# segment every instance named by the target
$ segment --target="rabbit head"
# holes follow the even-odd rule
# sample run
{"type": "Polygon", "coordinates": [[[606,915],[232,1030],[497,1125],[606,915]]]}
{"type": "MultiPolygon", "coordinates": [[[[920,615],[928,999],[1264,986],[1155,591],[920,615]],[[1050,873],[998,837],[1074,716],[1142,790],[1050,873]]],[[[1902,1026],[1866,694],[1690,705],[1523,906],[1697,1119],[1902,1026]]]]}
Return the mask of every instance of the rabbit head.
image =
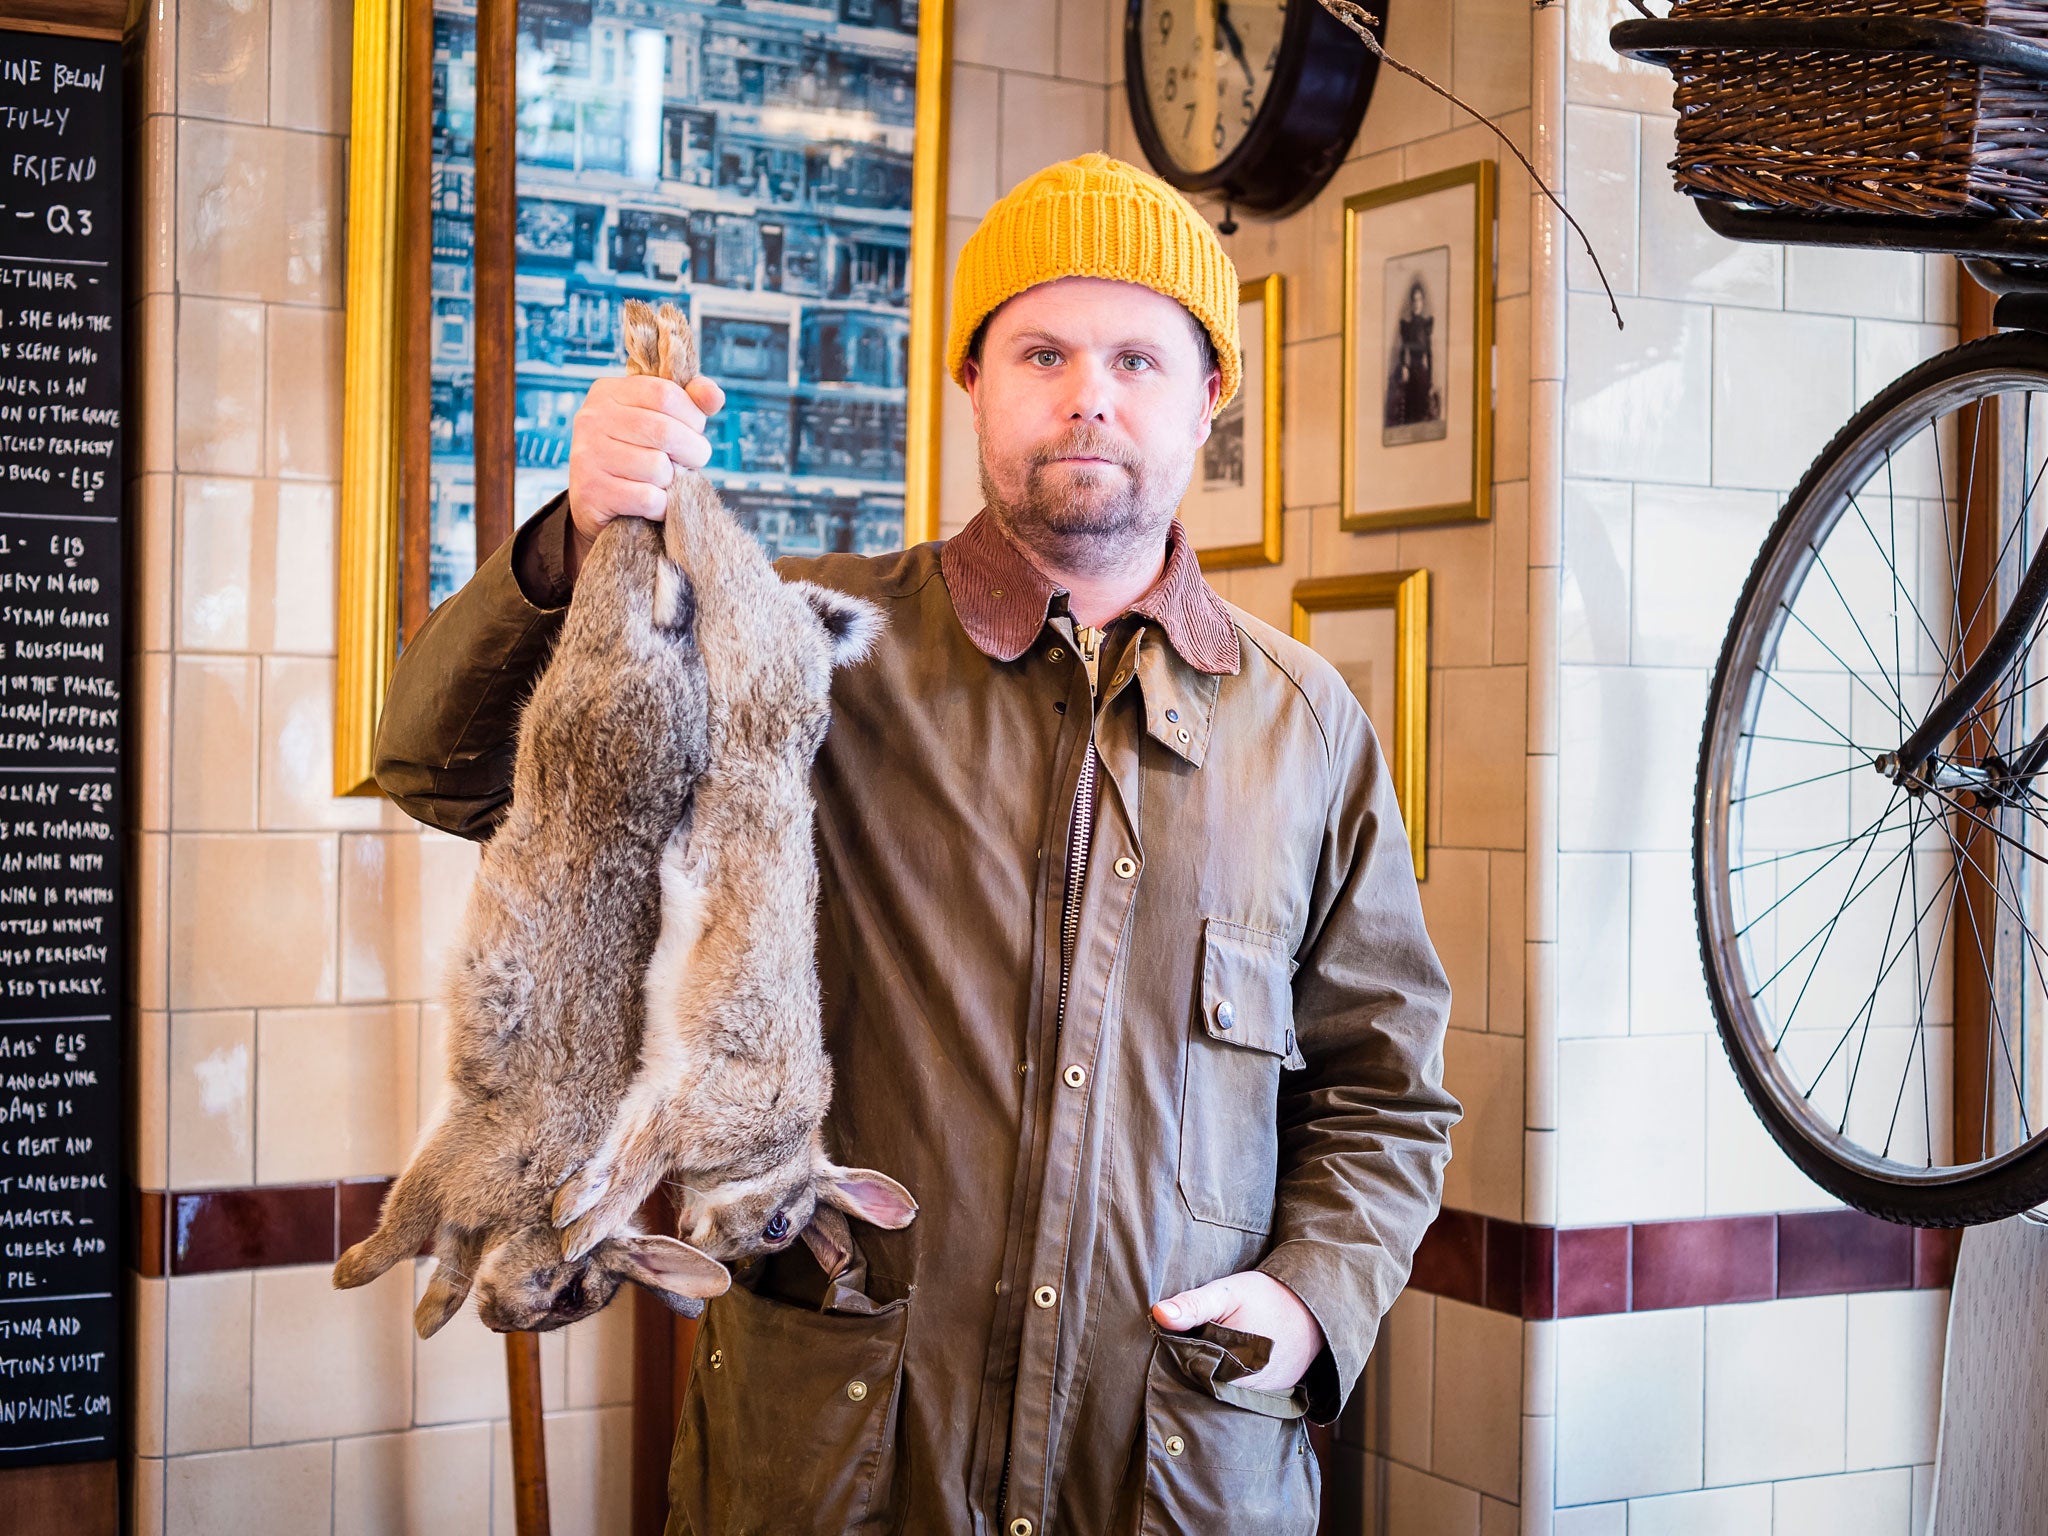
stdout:
{"type": "Polygon", "coordinates": [[[701,1312],[702,1299],[724,1293],[731,1281],[725,1266],[674,1238],[628,1231],[603,1242],[589,1254],[574,1261],[563,1258],[558,1234],[545,1221],[519,1229],[483,1252],[480,1264],[467,1271],[444,1257],[415,1311],[415,1327],[422,1338],[430,1337],[459,1310],[474,1281],[479,1319],[492,1331],[549,1331],[595,1314],[610,1302],[623,1281],[638,1283],[679,1313],[692,1316],[701,1312]]]}
{"type": "Polygon", "coordinates": [[[915,1200],[900,1183],[874,1170],[844,1168],[834,1163],[813,1143],[794,1157],[761,1175],[700,1189],[686,1188],[679,1223],[680,1236],[694,1248],[730,1263],[782,1250],[802,1236],[825,1263],[825,1242],[843,1242],[844,1224],[817,1220],[830,1210],[857,1217],[875,1226],[897,1230],[908,1225],[918,1212],[915,1200]]]}

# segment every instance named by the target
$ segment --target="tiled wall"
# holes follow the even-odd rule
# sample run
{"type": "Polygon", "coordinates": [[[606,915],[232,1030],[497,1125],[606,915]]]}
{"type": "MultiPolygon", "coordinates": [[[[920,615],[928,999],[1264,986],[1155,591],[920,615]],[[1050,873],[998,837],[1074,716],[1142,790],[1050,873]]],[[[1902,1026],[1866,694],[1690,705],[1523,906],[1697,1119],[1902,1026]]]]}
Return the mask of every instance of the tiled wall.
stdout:
{"type": "MultiPolygon", "coordinates": [[[[1674,129],[1667,75],[1616,60],[1604,41],[1625,0],[1570,0],[1562,26],[1562,128],[1571,204],[1604,258],[1628,325],[1617,332],[1591,266],[1575,253],[1567,265],[1562,417],[1562,536],[1555,700],[1555,962],[1550,1169],[1531,1184],[1551,1197],[1532,1217],[1567,1228],[1831,1206],[1769,1141],[1725,1065],[1700,976],[1690,896],[1690,805],[1707,683],[1743,577],[1783,495],[1854,406],[1918,359],[1954,342],[1953,268],[1912,255],[1738,246],[1715,239],[1669,184],[1674,129]]],[[[1673,1309],[1534,1324],[1531,1454],[1551,1442],[1558,1536],[1695,1532],[1908,1535],[1923,1521],[1933,1449],[1947,1292],[1924,1290],[1673,1309]]]]}

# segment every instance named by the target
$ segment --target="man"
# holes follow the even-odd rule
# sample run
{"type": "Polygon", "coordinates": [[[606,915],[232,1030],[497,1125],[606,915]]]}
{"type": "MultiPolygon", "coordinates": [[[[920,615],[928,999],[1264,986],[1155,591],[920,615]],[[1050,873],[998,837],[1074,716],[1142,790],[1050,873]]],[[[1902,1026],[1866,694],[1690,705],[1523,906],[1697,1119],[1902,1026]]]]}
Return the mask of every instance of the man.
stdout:
{"type": "MultiPolygon", "coordinates": [[[[838,1089],[826,1132],[836,1157],[891,1172],[918,1196],[921,1215],[900,1233],[857,1226],[860,1261],[830,1287],[799,1245],[708,1308],[672,1474],[671,1532],[1125,1532],[1313,1532],[1320,1485],[1302,1421],[1334,1419],[1436,1209],[1457,1104],[1440,1086],[1448,985],[1426,936],[1391,779],[1363,712],[1330,666],[1213,594],[1174,515],[1215,411],[1237,388],[1236,275],[1207,223],[1164,183],[1103,155],[1086,155],[1029,178],[990,211],[959,257],[947,360],[973,401],[986,508],[952,541],[885,556],[783,561],[782,570],[871,598],[888,616],[875,656],[835,678],[833,724],[818,762],[819,962],[838,1089]]],[[[401,660],[379,738],[379,782],[417,818],[484,837],[508,799],[516,706],[544,661],[584,551],[613,516],[660,516],[671,476],[706,464],[716,385],[624,376],[595,383],[574,427],[569,488],[434,614],[401,660]]]]}

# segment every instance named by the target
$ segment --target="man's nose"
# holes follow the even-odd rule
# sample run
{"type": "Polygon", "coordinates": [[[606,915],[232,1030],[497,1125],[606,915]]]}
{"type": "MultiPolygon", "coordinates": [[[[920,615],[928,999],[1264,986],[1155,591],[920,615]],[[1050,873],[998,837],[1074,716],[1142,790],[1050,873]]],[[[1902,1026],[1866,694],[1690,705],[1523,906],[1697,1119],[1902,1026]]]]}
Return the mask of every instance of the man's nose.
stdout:
{"type": "Polygon", "coordinates": [[[1097,359],[1084,355],[1069,370],[1069,389],[1068,412],[1070,420],[1106,420],[1112,403],[1110,371],[1097,359]]]}

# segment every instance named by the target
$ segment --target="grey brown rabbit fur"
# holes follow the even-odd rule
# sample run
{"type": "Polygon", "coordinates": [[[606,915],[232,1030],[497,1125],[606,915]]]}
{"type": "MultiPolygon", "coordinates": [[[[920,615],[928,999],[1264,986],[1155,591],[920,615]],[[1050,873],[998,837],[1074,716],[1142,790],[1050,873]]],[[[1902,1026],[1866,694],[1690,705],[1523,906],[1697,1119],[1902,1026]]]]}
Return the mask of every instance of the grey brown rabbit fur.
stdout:
{"type": "MultiPolygon", "coordinates": [[[[906,1190],[880,1173],[835,1165],[825,1153],[820,1127],[831,1097],[832,1073],[823,1045],[815,954],[816,869],[810,772],[828,725],[832,671],[864,657],[882,621],[873,604],[807,582],[785,582],[699,476],[680,475],[701,490],[669,505],[669,549],[697,593],[696,637],[706,673],[709,751],[689,817],[661,860],[661,933],[646,974],[646,1023],[638,1072],[604,1144],[560,1190],[553,1213],[571,1257],[601,1251],[665,1177],[683,1185],[681,1236],[703,1252],[730,1260],[775,1251],[804,1236],[829,1269],[844,1260],[845,1225],[832,1210],[894,1228],[909,1223],[917,1207],[906,1190]]],[[[633,369],[688,383],[697,373],[693,340],[680,312],[626,303],[626,345],[633,369]]]]}
{"type": "Polygon", "coordinates": [[[443,987],[449,1022],[449,1098],[385,1200],[376,1232],[340,1257],[333,1280],[341,1289],[366,1283],[431,1241],[439,1265],[414,1314],[420,1335],[431,1335],[460,1307],[474,1280],[481,1318],[495,1329],[555,1327],[599,1310],[625,1278],[641,1282],[691,1313],[730,1282],[722,1266],[671,1238],[627,1230],[570,1263],[548,1219],[554,1189],[602,1137],[633,1073],[643,1022],[641,979],[659,933],[659,865],[709,757],[705,667],[694,638],[694,593],[656,525],[629,518],[604,529],[587,558],[555,650],[520,718],[511,808],[484,851],[443,987]]]}

